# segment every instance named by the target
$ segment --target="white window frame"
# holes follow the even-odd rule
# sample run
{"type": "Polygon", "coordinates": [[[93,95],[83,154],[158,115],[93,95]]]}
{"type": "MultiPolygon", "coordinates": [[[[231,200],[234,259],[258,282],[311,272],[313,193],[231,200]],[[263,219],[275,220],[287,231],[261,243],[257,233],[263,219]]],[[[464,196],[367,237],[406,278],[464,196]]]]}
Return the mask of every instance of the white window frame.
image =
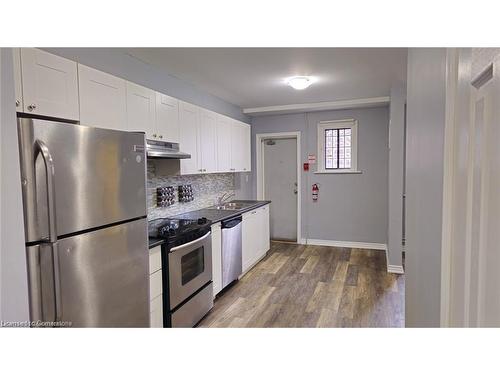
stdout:
{"type": "Polygon", "coordinates": [[[329,174],[362,173],[357,169],[358,149],[358,122],[354,119],[345,119],[341,120],[322,121],[318,123],[317,142],[318,140],[317,165],[317,171],[314,173],[329,174]],[[325,131],[328,129],[342,129],[345,128],[351,128],[351,168],[347,169],[325,169],[325,131]]]}

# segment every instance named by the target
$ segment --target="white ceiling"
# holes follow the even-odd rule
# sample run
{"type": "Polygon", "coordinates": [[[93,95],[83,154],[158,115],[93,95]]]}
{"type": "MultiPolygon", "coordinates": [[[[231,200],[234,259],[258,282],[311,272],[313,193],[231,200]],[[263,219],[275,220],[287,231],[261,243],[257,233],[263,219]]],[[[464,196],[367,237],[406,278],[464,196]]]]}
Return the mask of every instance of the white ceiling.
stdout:
{"type": "Polygon", "coordinates": [[[404,82],[406,78],[406,67],[407,49],[397,48],[132,48],[125,51],[145,62],[163,69],[170,74],[193,84],[205,91],[243,108],[319,102],[385,96],[389,95],[391,85],[399,81],[404,82]],[[293,89],[284,83],[284,78],[296,75],[310,75],[318,78],[317,82],[305,90],[299,91],[293,89]]]}

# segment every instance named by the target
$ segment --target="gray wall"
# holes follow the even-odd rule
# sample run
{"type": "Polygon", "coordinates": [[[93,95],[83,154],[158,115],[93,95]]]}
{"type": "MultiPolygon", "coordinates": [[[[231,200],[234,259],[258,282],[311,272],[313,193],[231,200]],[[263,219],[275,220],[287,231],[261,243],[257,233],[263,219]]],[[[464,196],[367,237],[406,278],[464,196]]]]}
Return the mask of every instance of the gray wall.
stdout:
{"type": "MultiPolygon", "coordinates": [[[[387,244],[388,202],[388,135],[389,111],[387,107],[330,111],[300,114],[257,117],[252,120],[252,150],[255,150],[255,134],[262,133],[300,131],[302,136],[301,145],[302,161],[306,163],[308,154],[317,154],[317,125],[319,121],[352,118],[358,120],[358,169],[363,172],[359,174],[314,174],[315,166],[308,172],[302,171],[302,237],[312,239],[380,243],[387,244]],[[314,182],[320,184],[319,201],[313,204],[311,196],[311,186],[314,182]]],[[[256,196],[255,152],[252,159],[253,196],[256,196]]]]}
{"type": "Polygon", "coordinates": [[[1,190],[0,249],[0,320],[7,321],[25,321],[29,319],[27,282],[22,205],[16,121],[12,58],[12,49],[0,49],[0,134],[1,190]]]}
{"type": "Polygon", "coordinates": [[[441,251],[442,231],[443,175],[443,156],[445,119],[446,71],[446,49],[424,49],[416,48],[409,50],[408,61],[407,94],[407,151],[406,174],[407,187],[406,244],[407,253],[406,262],[406,325],[410,327],[435,327],[440,325],[441,251]]]}
{"type": "Polygon", "coordinates": [[[202,91],[193,85],[187,82],[170,75],[166,71],[146,63],[125,53],[124,49],[114,48],[43,48],[48,52],[65,57],[72,60],[130,81],[147,87],[185,101],[248,123],[250,122],[249,118],[243,114],[241,108],[212,95],[202,91]]]}
{"type": "Polygon", "coordinates": [[[389,196],[388,201],[389,206],[388,209],[389,220],[388,225],[388,253],[389,265],[402,266],[403,213],[403,192],[404,173],[405,113],[406,89],[402,84],[391,88],[390,116],[389,135],[389,179],[388,192],[389,196]]]}

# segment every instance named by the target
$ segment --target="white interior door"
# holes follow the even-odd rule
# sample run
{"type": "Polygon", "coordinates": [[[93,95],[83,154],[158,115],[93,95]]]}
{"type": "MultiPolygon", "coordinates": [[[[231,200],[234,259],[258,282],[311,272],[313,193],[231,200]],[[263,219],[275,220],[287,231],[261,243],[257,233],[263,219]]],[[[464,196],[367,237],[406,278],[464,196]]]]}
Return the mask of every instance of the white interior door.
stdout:
{"type": "Polygon", "coordinates": [[[297,241],[297,146],[296,139],[272,139],[263,141],[264,190],[264,199],[273,201],[270,208],[270,235],[272,240],[280,240],[297,241]]]}
{"type": "Polygon", "coordinates": [[[498,270],[500,263],[500,197],[500,146],[500,109],[497,104],[500,92],[500,53],[485,61],[491,51],[487,49],[460,49],[458,62],[459,70],[456,93],[453,132],[453,156],[451,167],[453,172],[451,204],[449,210],[450,223],[449,268],[450,276],[449,297],[449,311],[445,324],[452,326],[487,327],[500,327],[500,295],[498,288],[500,277],[498,270]],[[482,70],[488,65],[490,69],[482,70]]]}

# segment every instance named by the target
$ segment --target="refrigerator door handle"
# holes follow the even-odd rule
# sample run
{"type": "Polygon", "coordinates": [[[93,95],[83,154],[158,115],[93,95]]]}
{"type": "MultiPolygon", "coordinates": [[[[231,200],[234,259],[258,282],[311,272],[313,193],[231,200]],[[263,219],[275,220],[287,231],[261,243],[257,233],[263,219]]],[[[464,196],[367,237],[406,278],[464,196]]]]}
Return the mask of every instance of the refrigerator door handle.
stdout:
{"type": "Polygon", "coordinates": [[[37,148],[42,157],[45,166],[48,215],[48,222],[49,236],[48,241],[51,245],[53,261],[55,309],[55,321],[59,321],[61,316],[60,295],[60,286],[59,261],[57,247],[56,209],[55,188],[54,178],[55,174],[53,159],[47,145],[42,141],[38,139],[36,143],[37,148]]]}
{"type": "Polygon", "coordinates": [[[55,175],[53,159],[48,148],[44,142],[40,140],[36,140],[36,145],[38,150],[42,156],[45,168],[46,176],[47,192],[48,218],[49,238],[49,242],[54,243],[57,241],[56,218],[55,186],[54,181],[54,175],[55,175]]]}

